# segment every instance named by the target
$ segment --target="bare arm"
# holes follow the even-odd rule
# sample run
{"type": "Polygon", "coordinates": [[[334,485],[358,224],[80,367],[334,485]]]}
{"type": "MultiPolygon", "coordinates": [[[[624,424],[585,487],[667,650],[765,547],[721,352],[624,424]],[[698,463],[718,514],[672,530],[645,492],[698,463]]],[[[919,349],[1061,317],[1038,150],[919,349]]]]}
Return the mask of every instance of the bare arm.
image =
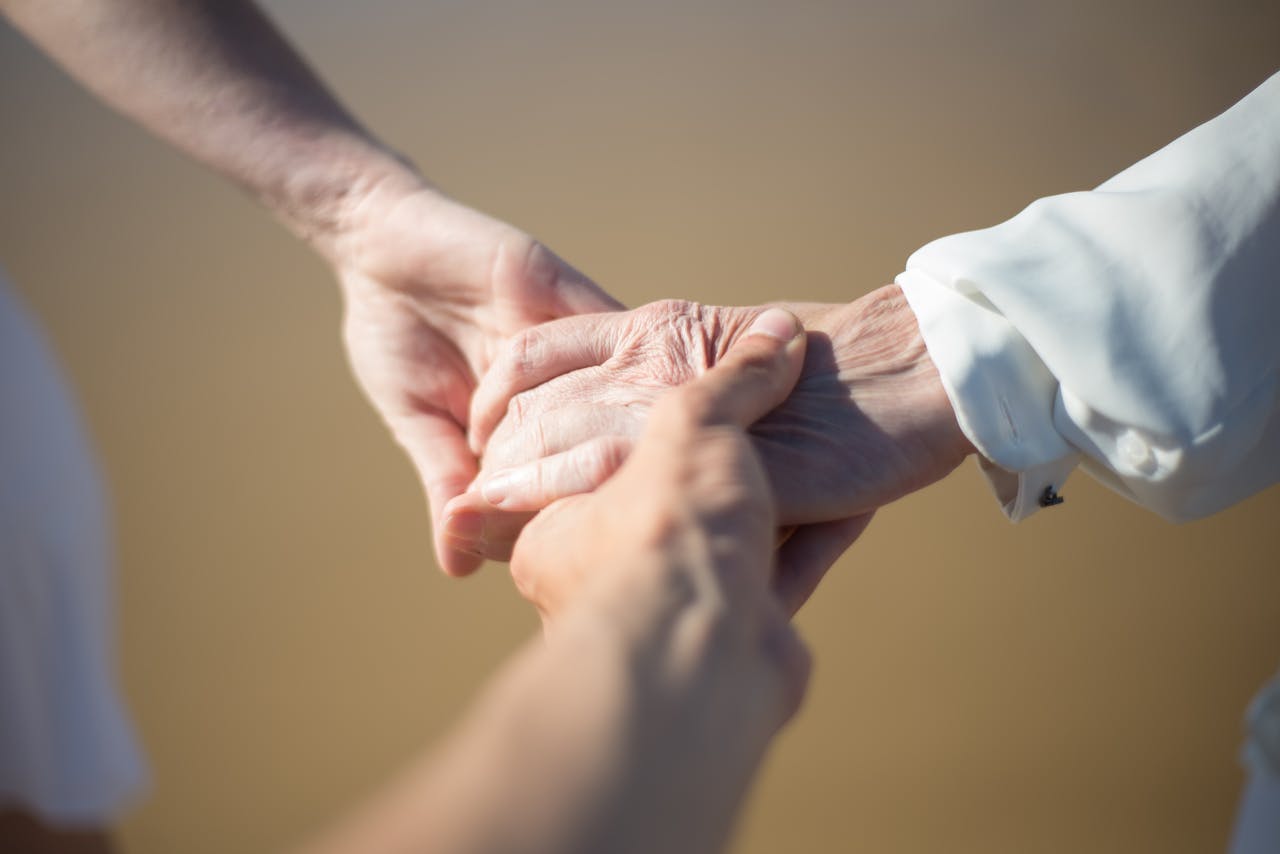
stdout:
{"type": "MultiPolygon", "coordinates": [[[[346,306],[344,337],[356,378],[419,474],[438,531],[444,505],[474,479],[478,462],[464,440],[472,390],[504,340],[534,324],[579,313],[607,311],[621,307],[598,287],[527,234],[446,197],[360,125],[329,92],[256,5],[246,0],[0,0],[0,11],[97,95],[186,153],[243,186],[329,261],[343,287],[346,306]]],[[[457,576],[475,569],[480,558],[448,548],[438,538],[435,551],[442,569],[457,576]]]]}
{"type": "Polygon", "coordinates": [[[794,320],[781,313],[772,316],[781,338],[751,334],[715,369],[661,403],[630,462],[600,492],[554,504],[526,529],[512,565],[518,585],[539,607],[548,626],[548,642],[527,648],[502,674],[438,755],[424,762],[316,849],[317,854],[408,852],[707,852],[722,848],[745,790],[774,733],[795,712],[807,678],[808,658],[771,589],[774,513],[768,483],[743,429],[783,399],[799,374],[804,348],[794,320]]]}
{"type": "Polygon", "coordinates": [[[601,851],[706,852],[724,843],[738,802],[773,730],[750,706],[755,694],[767,694],[769,674],[758,663],[761,653],[718,622],[727,618],[671,583],[666,590],[643,590],[628,604],[576,619],[544,643],[534,642],[506,667],[440,751],[415,767],[340,826],[310,854],[389,854],[393,852],[518,852],[530,854],[601,851]],[[633,625],[618,630],[623,615],[633,625]]]}
{"type": "Polygon", "coordinates": [[[300,235],[322,246],[333,238],[347,206],[374,182],[395,176],[408,181],[412,172],[367,132],[331,94],[255,4],[241,0],[0,0],[0,7],[14,24],[95,94],[166,141],[247,189],[300,235]]]}

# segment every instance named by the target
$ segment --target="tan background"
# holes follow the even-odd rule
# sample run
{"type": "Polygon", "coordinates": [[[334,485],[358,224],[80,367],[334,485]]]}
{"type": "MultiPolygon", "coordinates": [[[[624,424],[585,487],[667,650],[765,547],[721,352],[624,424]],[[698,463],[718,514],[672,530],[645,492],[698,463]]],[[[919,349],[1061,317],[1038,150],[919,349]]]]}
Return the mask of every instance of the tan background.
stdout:
{"type": "MultiPolygon", "coordinates": [[[[536,627],[497,566],[464,583],[436,573],[416,482],[349,379],[336,336],[340,303],[325,269],[241,196],[94,104],[8,30],[0,31],[0,258],[47,325],[83,403],[113,487],[119,544],[122,677],[154,767],[154,789],[123,824],[127,852],[268,852],[301,838],[444,732],[491,669],[536,627]]],[[[1079,2],[1038,10],[1019,2],[356,2],[277,0],[268,6],[360,115],[457,196],[533,231],[632,305],[668,295],[742,304],[783,297],[846,301],[892,278],[912,249],[936,236],[1000,221],[1037,196],[1090,186],[1227,106],[1280,66],[1280,6],[1272,2],[1079,2]]],[[[973,466],[886,511],[800,618],[818,663],[808,706],[775,748],[740,827],[738,851],[1205,852],[1223,847],[1241,777],[1235,760],[1243,705],[1280,660],[1280,493],[1274,490],[1210,521],[1174,529],[1076,475],[1065,506],[1014,528],[1003,520],[973,466]]]]}

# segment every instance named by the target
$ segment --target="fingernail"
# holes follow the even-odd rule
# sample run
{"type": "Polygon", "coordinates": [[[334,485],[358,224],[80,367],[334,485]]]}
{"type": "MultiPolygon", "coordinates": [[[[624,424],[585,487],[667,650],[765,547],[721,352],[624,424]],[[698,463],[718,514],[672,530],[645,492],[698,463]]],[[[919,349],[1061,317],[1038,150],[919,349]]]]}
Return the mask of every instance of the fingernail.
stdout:
{"type": "Polygon", "coordinates": [[[756,317],[748,330],[748,335],[761,334],[786,342],[796,337],[800,331],[799,325],[793,315],[786,311],[778,308],[771,308],[756,317]]]}
{"type": "Polygon", "coordinates": [[[485,525],[483,515],[476,513],[461,513],[445,517],[442,527],[445,535],[459,544],[468,543],[480,543],[483,539],[485,525]]]}
{"type": "Polygon", "coordinates": [[[484,499],[489,503],[496,506],[500,505],[513,491],[520,479],[514,470],[503,470],[496,473],[485,481],[481,487],[481,493],[484,499]]]}
{"type": "Polygon", "coordinates": [[[459,553],[481,558],[486,558],[488,557],[482,544],[472,541],[464,541],[451,538],[449,541],[450,547],[459,553]]]}

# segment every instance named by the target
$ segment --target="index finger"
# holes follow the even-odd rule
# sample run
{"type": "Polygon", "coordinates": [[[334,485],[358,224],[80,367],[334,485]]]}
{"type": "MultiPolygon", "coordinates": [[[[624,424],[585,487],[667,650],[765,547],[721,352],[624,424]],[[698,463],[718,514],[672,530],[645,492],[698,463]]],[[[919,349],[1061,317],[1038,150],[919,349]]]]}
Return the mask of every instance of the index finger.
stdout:
{"type": "Polygon", "coordinates": [[[615,346],[614,326],[609,315],[578,315],[550,321],[524,330],[508,341],[480,380],[471,400],[469,419],[469,445],[473,452],[480,455],[504,415],[511,399],[519,393],[566,373],[602,364],[609,359],[615,346]]]}

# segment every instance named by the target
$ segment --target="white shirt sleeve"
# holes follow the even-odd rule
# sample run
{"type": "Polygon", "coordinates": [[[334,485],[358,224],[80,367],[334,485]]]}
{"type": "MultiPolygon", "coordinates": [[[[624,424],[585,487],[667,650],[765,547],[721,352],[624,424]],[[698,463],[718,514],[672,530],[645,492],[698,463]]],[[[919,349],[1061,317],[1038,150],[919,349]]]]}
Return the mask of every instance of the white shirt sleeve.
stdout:
{"type": "Polygon", "coordinates": [[[115,678],[111,548],[106,501],[98,469],[75,406],[53,355],[34,321],[0,275],[0,809],[20,808],[59,828],[99,828],[112,824],[144,785],[146,770],[115,678]]]}
{"type": "Polygon", "coordinates": [[[1253,700],[1248,713],[1248,734],[1242,757],[1243,763],[1250,773],[1237,815],[1230,852],[1234,854],[1273,854],[1280,849],[1280,673],[1253,700]]]}
{"type": "Polygon", "coordinates": [[[898,278],[964,431],[984,458],[980,461],[1008,515],[1016,521],[1035,512],[1077,464],[1122,494],[1169,519],[1184,520],[1207,516],[1280,480],[1280,396],[1276,385],[1280,355],[1280,74],[1276,74],[1222,115],[1183,136],[1095,189],[1040,199],[1003,225],[939,239],[914,253],[898,278]]]}

